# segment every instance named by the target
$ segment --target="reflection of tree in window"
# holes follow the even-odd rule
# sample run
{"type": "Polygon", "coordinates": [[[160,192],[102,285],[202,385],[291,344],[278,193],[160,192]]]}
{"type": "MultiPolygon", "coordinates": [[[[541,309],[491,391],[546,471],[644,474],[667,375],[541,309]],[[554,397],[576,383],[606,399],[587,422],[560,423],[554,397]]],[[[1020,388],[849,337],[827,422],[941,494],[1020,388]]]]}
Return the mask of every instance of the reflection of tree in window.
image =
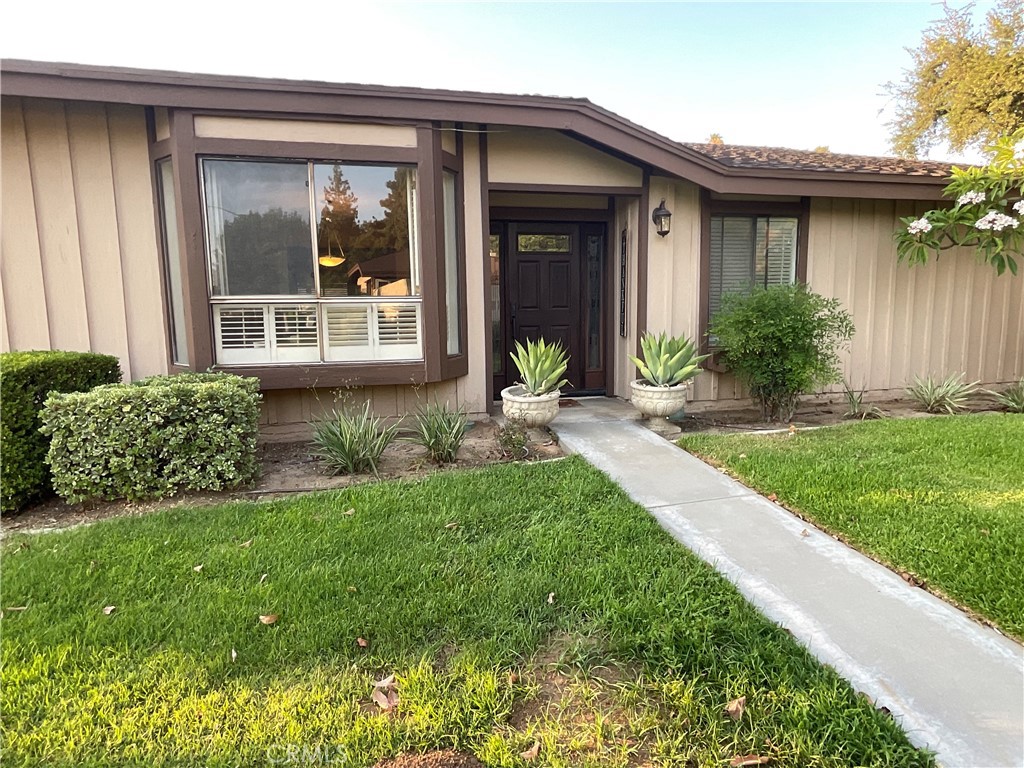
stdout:
{"type": "Polygon", "coordinates": [[[236,215],[223,225],[224,244],[228,254],[244,254],[245,258],[227,259],[228,281],[233,295],[291,295],[311,293],[309,262],[309,230],[308,219],[294,212],[285,212],[279,208],[273,208],[263,213],[253,211],[236,215]]]}
{"type": "MultiPolygon", "coordinates": [[[[360,200],[343,172],[348,169],[355,179],[362,169],[357,166],[346,167],[336,164],[331,167],[328,183],[323,187],[323,197],[319,202],[318,249],[321,295],[331,297],[367,295],[378,296],[410,296],[410,272],[408,200],[408,168],[395,168],[391,179],[383,183],[388,195],[378,201],[384,217],[359,220],[360,200]]],[[[371,203],[363,208],[374,208],[371,203]]]]}

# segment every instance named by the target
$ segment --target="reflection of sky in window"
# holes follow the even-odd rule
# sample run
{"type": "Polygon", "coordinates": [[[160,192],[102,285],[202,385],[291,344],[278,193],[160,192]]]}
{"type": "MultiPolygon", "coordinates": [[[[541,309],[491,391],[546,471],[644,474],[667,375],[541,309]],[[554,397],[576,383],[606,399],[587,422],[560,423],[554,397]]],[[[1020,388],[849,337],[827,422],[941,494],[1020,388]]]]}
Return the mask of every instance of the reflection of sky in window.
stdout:
{"type": "Polygon", "coordinates": [[[307,185],[307,164],[227,161],[208,161],[204,162],[208,177],[220,190],[220,205],[225,216],[246,214],[251,212],[262,213],[278,208],[290,213],[297,213],[308,220],[309,204],[307,185]]]}
{"type": "MultiPolygon", "coordinates": [[[[379,202],[388,196],[387,183],[395,178],[395,167],[341,165],[343,176],[348,181],[352,191],[357,197],[358,216],[356,221],[363,223],[375,219],[382,219],[386,213],[379,202]]],[[[317,164],[314,168],[314,179],[316,187],[316,209],[318,214],[324,203],[324,189],[330,185],[334,166],[317,164]]]]}

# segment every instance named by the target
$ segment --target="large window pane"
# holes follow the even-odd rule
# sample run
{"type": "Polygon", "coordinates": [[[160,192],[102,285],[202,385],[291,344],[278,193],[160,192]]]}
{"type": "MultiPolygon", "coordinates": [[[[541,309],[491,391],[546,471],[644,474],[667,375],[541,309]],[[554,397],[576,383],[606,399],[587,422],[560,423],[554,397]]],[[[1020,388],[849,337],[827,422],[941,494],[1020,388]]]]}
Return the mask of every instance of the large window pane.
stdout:
{"type": "Polygon", "coordinates": [[[313,295],[314,288],[307,164],[224,160],[204,160],[203,167],[207,234],[213,295],[218,296],[280,296],[313,295]]]}
{"type": "Polygon", "coordinates": [[[169,158],[157,162],[162,229],[164,268],[170,314],[170,330],[173,362],[182,365],[188,365],[188,359],[180,250],[177,226],[177,218],[172,165],[169,158]]]}
{"type": "Polygon", "coordinates": [[[342,164],[316,164],[313,172],[317,218],[317,257],[321,297],[369,296],[418,296],[419,288],[415,266],[418,260],[414,248],[417,242],[415,214],[416,208],[415,169],[391,166],[365,166],[342,164]]]}
{"type": "Polygon", "coordinates": [[[443,178],[444,219],[445,269],[445,284],[447,319],[447,351],[450,356],[461,353],[459,284],[460,278],[458,252],[456,179],[454,174],[446,171],[443,178]]]}

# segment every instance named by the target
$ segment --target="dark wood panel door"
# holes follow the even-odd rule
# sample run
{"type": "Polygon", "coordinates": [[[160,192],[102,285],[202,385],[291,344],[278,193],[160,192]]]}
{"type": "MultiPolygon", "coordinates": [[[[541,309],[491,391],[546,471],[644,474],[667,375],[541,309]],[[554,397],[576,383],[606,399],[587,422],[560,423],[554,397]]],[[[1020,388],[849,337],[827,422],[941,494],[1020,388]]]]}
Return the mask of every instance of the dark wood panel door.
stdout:
{"type": "MultiPolygon", "coordinates": [[[[510,339],[523,343],[543,337],[546,341],[560,341],[570,355],[566,376],[571,384],[564,391],[584,390],[584,355],[581,307],[581,247],[579,226],[570,224],[509,224],[507,297],[508,301],[508,330],[510,339]]],[[[512,351],[515,345],[510,343],[507,348],[512,351]]],[[[515,377],[514,366],[509,375],[515,377]]]]}

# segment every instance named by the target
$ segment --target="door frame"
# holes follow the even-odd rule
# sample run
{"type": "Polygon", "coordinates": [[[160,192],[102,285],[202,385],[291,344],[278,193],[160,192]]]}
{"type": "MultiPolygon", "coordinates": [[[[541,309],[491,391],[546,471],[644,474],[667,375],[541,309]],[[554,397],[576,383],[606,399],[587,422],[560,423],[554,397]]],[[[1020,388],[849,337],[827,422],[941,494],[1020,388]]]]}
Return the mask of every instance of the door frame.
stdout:
{"type": "Polygon", "coordinates": [[[491,208],[489,235],[499,235],[499,270],[501,311],[500,315],[502,372],[492,371],[495,399],[501,389],[514,383],[516,376],[515,368],[509,356],[512,346],[513,331],[509,308],[511,304],[510,266],[511,258],[511,245],[510,234],[518,224],[533,229],[547,225],[563,228],[571,225],[579,241],[576,245],[579,251],[579,280],[578,297],[582,327],[579,340],[579,354],[585,354],[587,329],[586,296],[588,274],[584,244],[585,234],[601,231],[604,237],[600,323],[602,362],[601,368],[587,370],[585,359],[583,365],[583,385],[571,391],[575,396],[604,395],[612,390],[614,372],[611,312],[614,278],[614,198],[609,198],[608,209],[537,209],[491,208]]]}

